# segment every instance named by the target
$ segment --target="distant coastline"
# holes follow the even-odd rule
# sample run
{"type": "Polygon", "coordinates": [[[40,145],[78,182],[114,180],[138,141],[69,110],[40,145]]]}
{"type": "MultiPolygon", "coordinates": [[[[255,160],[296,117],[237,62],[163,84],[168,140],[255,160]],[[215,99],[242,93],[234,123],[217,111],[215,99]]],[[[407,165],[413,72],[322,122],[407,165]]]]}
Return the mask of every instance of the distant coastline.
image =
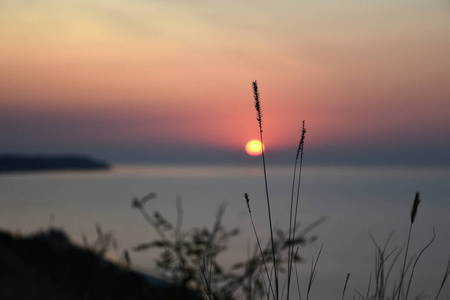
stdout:
{"type": "Polygon", "coordinates": [[[102,170],[107,170],[111,168],[111,164],[107,162],[94,159],[85,155],[31,155],[9,154],[0,154],[0,173],[25,172],[61,171],[102,170]]]}

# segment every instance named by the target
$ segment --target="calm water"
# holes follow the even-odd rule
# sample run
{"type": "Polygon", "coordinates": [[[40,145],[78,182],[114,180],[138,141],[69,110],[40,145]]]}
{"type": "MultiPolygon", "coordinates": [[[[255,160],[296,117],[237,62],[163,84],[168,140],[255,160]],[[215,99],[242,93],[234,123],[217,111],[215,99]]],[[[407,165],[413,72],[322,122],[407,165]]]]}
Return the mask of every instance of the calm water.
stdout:
{"type": "MultiPolygon", "coordinates": [[[[92,241],[96,238],[95,225],[100,224],[102,228],[113,232],[122,250],[155,237],[154,232],[131,206],[131,198],[140,197],[150,192],[156,192],[159,196],[147,205],[150,210],[157,209],[170,220],[176,220],[175,198],[179,195],[183,197],[184,219],[184,229],[213,224],[217,208],[222,202],[227,202],[227,212],[224,219],[225,226],[242,228],[242,234],[231,244],[222,261],[227,264],[246,258],[248,245],[253,247],[254,239],[243,194],[249,192],[253,214],[260,235],[267,237],[267,208],[264,196],[264,186],[261,167],[118,166],[112,172],[76,173],[17,174],[0,176],[0,228],[27,233],[48,227],[51,223],[68,231],[74,241],[80,242],[83,233],[92,241]]],[[[350,272],[349,297],[355,288],[364,294],[374,265],[374,248],[369,236],[369,230],[381,244],[393,230],[392,248],[405,244],[409,221],[410,208],[416,191],[420,191],[423,198],[413,232],[412,253],[420,251],[432,236],[432,227],[436,227],[437,238],[418,265],[414,282],[415,292],[426,291],[426,295],[434,296],[440,283],[450,251],[450,170],[402,168],[311,167],[303,169],[299,218],[303,225],[324,216],[328,219],[313,232],[319,237],[316,242],[301,249],[306,262],[300,266],[300,273],[307,276],[312,258],[323,242],[324,246],[315,283],[311,295],[312,299],[340,299],[346,275],[350,272]]],[[[268,171],[273,220],[278,226],[286,228],[287,224],[292,176],[292,168],[280,167],[270,167],[268,171]]],[[[142,268],[151,268],[154,253],[131,254],[134,264],[142,268]]],[[[450,284],[441,295],[441,299],[450,299],[450,284]]]]}

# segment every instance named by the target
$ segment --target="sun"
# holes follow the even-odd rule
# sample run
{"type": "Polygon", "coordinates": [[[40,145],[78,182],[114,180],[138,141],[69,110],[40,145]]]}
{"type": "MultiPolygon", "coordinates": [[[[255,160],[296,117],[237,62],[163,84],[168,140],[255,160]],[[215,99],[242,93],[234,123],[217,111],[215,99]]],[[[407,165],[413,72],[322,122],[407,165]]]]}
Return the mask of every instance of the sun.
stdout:
{"type": "Polygon", "coordinates": [[[248,155],[257,156],[262,154],[262,149],[263,151],[264,145],[258,140],[251,140],[246,144],[245,149],[248,155]]]}

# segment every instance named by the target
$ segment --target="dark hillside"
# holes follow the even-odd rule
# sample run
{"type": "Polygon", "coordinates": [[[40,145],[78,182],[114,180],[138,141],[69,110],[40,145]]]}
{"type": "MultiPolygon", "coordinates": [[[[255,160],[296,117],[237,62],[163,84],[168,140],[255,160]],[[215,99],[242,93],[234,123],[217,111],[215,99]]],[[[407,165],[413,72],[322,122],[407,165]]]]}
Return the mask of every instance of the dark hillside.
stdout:
{"type": "Polygon", "coordinates": [[[73,245],[63,231],[52,230],[24,238],[17,237],[5,232],[0,232],[0,300],[25,300],[56,299],[61,300],[94,299],[98,300],[107,299],[117,300],[132,299],[138,300],[145,299],[200,299],[193,294],[169,283],[128,269],[106,260],[89,250],[83,249],[73,245]]]}

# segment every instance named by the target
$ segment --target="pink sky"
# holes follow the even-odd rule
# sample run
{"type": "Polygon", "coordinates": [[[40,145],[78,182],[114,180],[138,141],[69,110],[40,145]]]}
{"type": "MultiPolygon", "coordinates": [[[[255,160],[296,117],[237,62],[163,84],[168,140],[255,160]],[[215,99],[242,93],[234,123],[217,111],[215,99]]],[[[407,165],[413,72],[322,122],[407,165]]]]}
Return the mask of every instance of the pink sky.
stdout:
{"type": "Polygon", "coordinates": [[[1,152],[31,152],[86,151],[103,155],[106,149],[122,153],[120,157],[127,157],[126,149],[152,147],[151,155],[157,155],[156,149],[166,147],[244,151],[245,142],[258,136],[251,82],[258,79],[263,109],[266,150],[282,151],[296,146],[302,120],[306,119],[308,132],[307,143],[311,150],[384,148],[403,149],[410,147],[433,149],[442,155],[450,150],[450,5],[444,1],[258,1],[122,1],[115,0],[67,1],[48,0],[36,2],[7,0],[0,2],[0,124],[1,152]]]}

